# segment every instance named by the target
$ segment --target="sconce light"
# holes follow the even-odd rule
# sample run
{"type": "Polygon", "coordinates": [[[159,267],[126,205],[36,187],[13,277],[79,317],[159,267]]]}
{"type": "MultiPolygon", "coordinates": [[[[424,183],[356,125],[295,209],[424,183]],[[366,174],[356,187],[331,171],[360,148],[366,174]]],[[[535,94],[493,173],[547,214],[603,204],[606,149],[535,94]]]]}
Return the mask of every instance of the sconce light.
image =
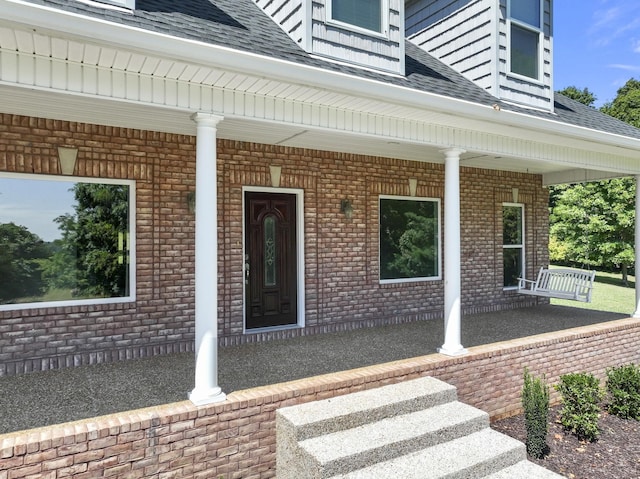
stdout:
{"type": "Polygon", "coordinates": [[[188,192],[186,197],[187,201],[188,210],[190,214],[194,214],[195,212],[196,195],[195,192],[188,192]]]}
{"type": "Polygon", "coordinates": [[[347,199],[342,199],[344,200],[341,200],[340,212],[344,214],[346,219],[351,219],[353,215],[353,207],[351,201],[347,199]]]}
{"type": "Polygon", "coordinates": [[[60,170],[63,175],[73,175],[75,168],[76,161],[78,152],[77,148],[65,147],[59,146],[58,151],[60,170]]]}

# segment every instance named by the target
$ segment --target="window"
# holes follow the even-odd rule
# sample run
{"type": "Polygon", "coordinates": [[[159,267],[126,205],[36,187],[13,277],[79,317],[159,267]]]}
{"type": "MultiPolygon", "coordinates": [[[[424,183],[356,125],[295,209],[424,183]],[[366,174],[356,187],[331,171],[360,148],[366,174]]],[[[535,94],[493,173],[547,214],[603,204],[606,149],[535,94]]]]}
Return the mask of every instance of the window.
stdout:
{"type": "Polygon", "coordinates": [[[538,80],[540,76],[540,59],[542,27],[541,16],[541,5],[540,0],[511,0],[510,5],[510,72],[538,80]]]}
{"type": "Polygon", "coordinates": [[[129,181],[77,179],[27,175],[0,176],[0,309],[21,309],[32,307],[57,306],[132,300],[135,287],[133,269],[135,249],[134,244],[134,183],[129,181]]]}
{"type": "Polygon", "coordinates": [[[520,0],[514,1],[512,0],[510,4],[511,12],[511,18],[527,24],[540,29],[541,13],[541,7],[540,0],[520,0]]]}
{"type": "Polygon", "coordinates": [[[328,4],[329,8],[329,19],[344,23],[364,29],[380,33],[383,33],[383,0],[330,0],[328,4]]]}
{"type": "Polygon", "coordinates": [[[524,205],[517,204],[503,204],[503,234],[504,288],[516,287],[518,284],[518,278],[524,277],[524,205]]]}
{"type": "Polygon", "coordinates": [[[392,282],[431,279],[437,279],[440,275],[440,226],[439,199],[421,199],[398,197],[380,197],[379,203],[380,219],[380,282],[392,282]]]}

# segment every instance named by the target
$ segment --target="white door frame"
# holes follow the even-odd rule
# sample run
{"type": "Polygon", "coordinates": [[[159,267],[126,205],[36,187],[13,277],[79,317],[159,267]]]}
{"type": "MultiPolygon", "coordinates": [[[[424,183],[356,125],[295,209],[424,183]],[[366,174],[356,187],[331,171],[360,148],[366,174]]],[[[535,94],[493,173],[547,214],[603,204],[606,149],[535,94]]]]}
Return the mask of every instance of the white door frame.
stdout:
{"type": "Polygon", "coordinates": [[[305,290],[304,233],[304,190],[293,188],[283,188],[252,186],[242,186],[242,247],[243,269],[243,334],[248,334],[285,329],[302,328],[305,326],[305,290]],[[297,323],[292,325],[278,326],[263,328],[247,329],[246,326],[246,285],[244,279],[244,260],[246,251],[245,210],[245,192],[278,193],[292,194],[296,196],[296,231],[297,293],[297,323]]]}

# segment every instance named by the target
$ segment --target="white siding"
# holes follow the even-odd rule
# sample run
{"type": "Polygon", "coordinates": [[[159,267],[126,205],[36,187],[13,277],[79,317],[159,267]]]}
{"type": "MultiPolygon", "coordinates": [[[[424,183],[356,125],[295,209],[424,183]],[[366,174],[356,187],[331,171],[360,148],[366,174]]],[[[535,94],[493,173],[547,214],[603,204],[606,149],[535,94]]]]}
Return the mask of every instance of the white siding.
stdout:
{"type": "Polygon", "coordinates": [[[493,2],[484,0],[423,0],[407,4],[406,19],[406,29],[411,41],[495,95],[495,82],[497,50],[495,18],[496,16],[493,2]]]}
{"type": "Polygon", "coordinates": [[[416,44],[497,97],[529,106],[549,110],[553,109],[551,15],[551,0],[544,0],[541,78],[537,81],[509,74],[508,21],[506,11],[507,0],[413,0],[406,3],[406,31],[410,41],[416,44]]]}
{"type": "Polygon", "coordinates": [[[539,82],[529,81],[525,78],[509,75],[507,58],[508,54],[508,23],[506,19],[506,6],[507,0],[500,0],[500,16],[499,27],[500,31],[499,88],[498,96],[503,99],[547,110],[553,110],[552,60],[551,21],[551,1],[547,0],[543,2],[544,11],[543,24],[542,74],[539,82]]]}
{"type": "Polygon", "coordinates": [[[388,12],[382,14],[388,16],[388,28],[380,34],[375,34],[332,23],[328,17],[326,3],[330,0],[314,0],[312,12],[312,52],[316,54],[329,57],[337,60],[396,73],[404,74],[404,2],[400,0],[388,0],[388,12]]]}
{"type": "Polygon", "coordinates": [[[304,13],[303,2],[306,0],[254,0],[256,4],[282,28],[290,37],[304,48],[306,48],[304,42],[304,13]]]}

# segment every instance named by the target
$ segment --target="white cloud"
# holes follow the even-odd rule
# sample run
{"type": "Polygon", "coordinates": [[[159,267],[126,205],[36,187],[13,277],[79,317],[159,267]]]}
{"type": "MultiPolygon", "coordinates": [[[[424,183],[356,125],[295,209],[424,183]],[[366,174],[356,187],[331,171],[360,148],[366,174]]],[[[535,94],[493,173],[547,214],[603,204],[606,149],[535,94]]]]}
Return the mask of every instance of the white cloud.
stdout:
{"type": "Polygon", "coordinates": [[[609,63],[608,68],[618,69],[626,71],[635,72],[640,72],[640,65],[619,64],[610,64],[609,63]]]}
{"type": "Polygon", "coordinates": [[[599,46],[606,46],[623,37],[629,37],[632,32],[640,31],[640,4],[635,0],[634,1],[616,2],[615,6],[596,10],[593,15],[594,23],[589,27],[588,32],[594,39],[595,44],[599,46]]]}

